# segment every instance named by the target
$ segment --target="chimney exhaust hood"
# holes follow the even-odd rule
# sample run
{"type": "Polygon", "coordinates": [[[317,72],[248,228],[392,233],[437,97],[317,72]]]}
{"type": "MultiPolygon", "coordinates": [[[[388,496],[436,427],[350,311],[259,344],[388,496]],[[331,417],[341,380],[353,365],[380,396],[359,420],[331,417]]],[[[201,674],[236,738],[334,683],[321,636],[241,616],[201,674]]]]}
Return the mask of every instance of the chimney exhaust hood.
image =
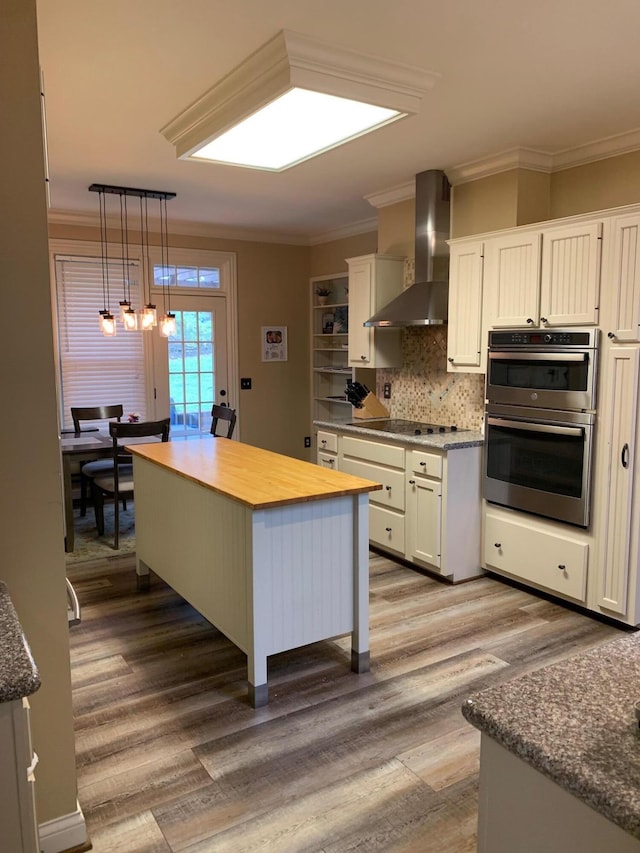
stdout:
{"type": "Polygon", "coordinates": [[[364,323],[365,327],[386,328],[437,325],[446,324],[448,316],[449,249],[447,243],[450,233],[450,185],[444,172],[440,170],[429,170],[416,175],[416,198],[415,269],[416,281],[364,323]]]}

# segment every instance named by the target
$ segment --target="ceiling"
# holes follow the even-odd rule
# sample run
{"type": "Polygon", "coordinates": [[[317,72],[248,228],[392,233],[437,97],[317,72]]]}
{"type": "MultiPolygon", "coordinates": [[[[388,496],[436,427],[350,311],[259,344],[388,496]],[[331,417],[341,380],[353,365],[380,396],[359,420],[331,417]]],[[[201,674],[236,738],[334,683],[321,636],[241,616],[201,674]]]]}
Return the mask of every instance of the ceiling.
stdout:
{"type": "Polygon", "coordinates": [[[640,52],[636,47],[640,23],[640,4],[635,0],[484,0],[212,0],[37,0],[40,56],[45,82],[52,211],[97,214],[97,196],[86,189],[94,182],[177,192],[168,209],[170,225],[178,222],[299,242],[315,242],[342,229],[362,230],[376,213],[365,197],[410,182],[416,173],[432,167],[446,170],[517,147],[553,153],[640,128],[640,52]],[[164,125],[281,29],[289,29],[331,44],[436,72],[441,77],[424,97],[421,112],[279,174],[176,159],[174,147],[158,132],[164,125]]]}

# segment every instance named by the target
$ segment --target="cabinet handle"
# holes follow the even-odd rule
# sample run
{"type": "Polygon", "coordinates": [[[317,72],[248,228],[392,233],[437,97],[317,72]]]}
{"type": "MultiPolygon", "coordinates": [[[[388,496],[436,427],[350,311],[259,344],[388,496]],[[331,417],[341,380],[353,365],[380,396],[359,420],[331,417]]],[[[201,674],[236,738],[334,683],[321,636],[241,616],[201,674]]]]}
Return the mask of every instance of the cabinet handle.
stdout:
{"type": "Polygon", "coordinates": [[[426,466],[426,461],[421,461],[418,463],[422,466],[426,466]]]}
{"type": "Polygon", "coordinates": [[[548,323],[548,319],[545,317],[541,317],[540,319],[543,324],[544,322],[544,324],[548,323]]]}
{"type": "Polygon", "coordinates": [[[329,459],[328,461],[330,466],[332,466],[334,465],[334,461],[336,460],[332,459],[329,459]]]}
{"type": "Polygon", "coordinates": [[[324,447],[327,443],[327,440],[321,440],[321,443],[324,447]]]}
{"type": "Polygon", "coordinates": [[[454,358],[452,357],[448,357],[448,361],[449,363],[453,363],[454,362],[454,358]]]}
{"type": "Polygon", "coordinates": [[[413,479],[411,479],[408,481],[410,485],[414,485],[416,481],[413,479]]]}
{"type": "Polygon", "coordinates": [[[564,571],[566,570],[566,565],[564,564],[559,564],[558,567],[559,570],[564,571]]]}
{"type": "Polygon", "coordinates": [[[386,532],[390,533],[392,532],[392,528],[390,527],[386,527],[385,530],[386,532]]]}
{"type": "Polygon", "coordinates": [[[391,491],[392,486],[387,485],[386,487],[385,485],[385,489],[388,491],[391,491]]]}
{"type": "Polygon", "coordinates": [[[607,337],[610,339],[614,339],[616,338],[616,334],[615,333],[610,331],[610,332],[607,333],[607,337]]]}
{"type": "Polygon", "coordinates": [[[622,449],[621,454],[621,463],[623,468],[628,468],[629,462],[629,447],[628,443],[625,443],[622,449]]]}
{"type": "Polygon", "coordinates": [[[494,543],[494,547],[498,549],[502,548],[501,547],[501,543],[494,543]]]}
{"type": "Polygon", "coordinates": [[[527,318],[526,322],[528,323],[526,324],[533,324],[533,322],[534,322],[532,318],[527,318]]]}
{"type": "Polygon", "coordinates": [[[366,361],[367,360],[367,356],[365,355],[361,355],[360,358],[362,361],[366,361]]]}

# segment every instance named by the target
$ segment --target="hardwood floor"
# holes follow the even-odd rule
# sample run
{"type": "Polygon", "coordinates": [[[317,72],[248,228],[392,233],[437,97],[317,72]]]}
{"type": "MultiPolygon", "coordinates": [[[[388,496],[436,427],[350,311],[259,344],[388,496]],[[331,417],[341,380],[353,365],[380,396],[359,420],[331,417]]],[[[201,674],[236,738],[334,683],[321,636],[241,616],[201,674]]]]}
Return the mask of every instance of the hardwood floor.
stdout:
{"type": "Polygon", "coordinates": [[[70,630],[79,796],[95,853],[130,853],[279,851],[459,853],[475,850],[479,733],[463,720],[459,707],[469,694],[620,636],[622,631],[490,578],[452,587],[423,576],[386,558],[371,554],[371,673],[351,674],[349,638],[325,642],[272,657],[269,666],[270,704],[255,711],[247,704],[245,656],[157,577],[152,577],[150,593],[137,593],[133,557],[70,566],[69,573],[82,605],[82,624],[70,630]]]}

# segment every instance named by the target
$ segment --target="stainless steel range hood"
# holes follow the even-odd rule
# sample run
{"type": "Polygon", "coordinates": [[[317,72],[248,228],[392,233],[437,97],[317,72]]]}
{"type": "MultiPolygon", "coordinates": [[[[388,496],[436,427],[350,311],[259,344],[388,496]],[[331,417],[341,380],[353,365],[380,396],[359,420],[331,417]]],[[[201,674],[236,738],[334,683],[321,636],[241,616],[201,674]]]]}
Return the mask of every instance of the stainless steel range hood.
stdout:
{"type": "Polygon", "coordinates": [[[363,324],[368,327],[385,328],[416,326],[439,325],[446,323],[448,316],[448,293],[449,251],[447,243],[450,233],[450,185],[443,171],[429,170],[416,175],[416,199],[415,270],[416,282],[380,310],[363,324]]]}

